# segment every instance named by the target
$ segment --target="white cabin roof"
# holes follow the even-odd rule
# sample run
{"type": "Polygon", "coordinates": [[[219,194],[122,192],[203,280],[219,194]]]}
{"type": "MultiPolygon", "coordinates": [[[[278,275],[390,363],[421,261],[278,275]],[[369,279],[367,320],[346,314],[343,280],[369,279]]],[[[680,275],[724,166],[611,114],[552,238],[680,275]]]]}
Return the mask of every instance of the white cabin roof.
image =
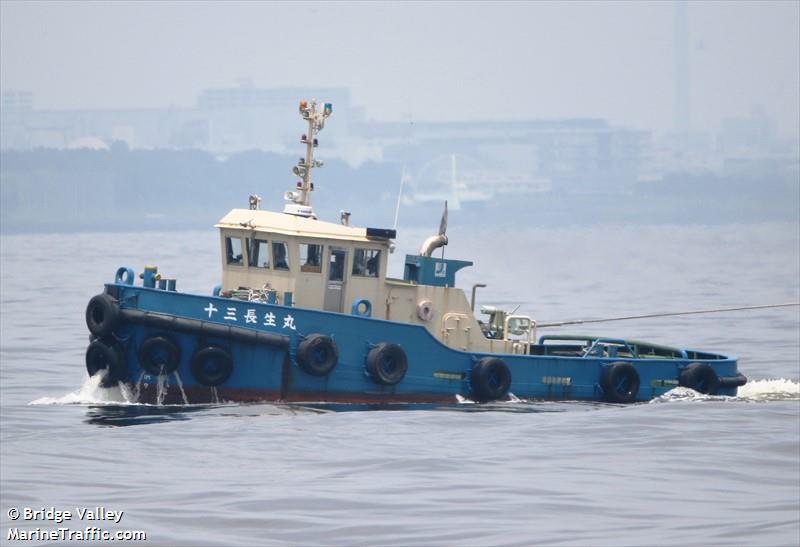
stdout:
{"type": "Polygon", "coordinates": [[[279,212],[245,209],[233,209],[223,217],[214,227],[232,229],[248,229],[258,232],[316,238],[385,244],[389,241],[382,239],[368,238],[366,234],[366,228],[349,226],[279,212]]]}

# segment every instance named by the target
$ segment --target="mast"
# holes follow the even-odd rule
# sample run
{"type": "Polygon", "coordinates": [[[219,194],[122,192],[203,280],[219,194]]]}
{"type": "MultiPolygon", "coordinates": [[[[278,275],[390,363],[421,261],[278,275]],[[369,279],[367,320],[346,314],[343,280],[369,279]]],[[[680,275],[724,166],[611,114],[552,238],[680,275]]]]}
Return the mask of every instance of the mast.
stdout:
{"type": "Polygon", "coordinates": [[[324,103],[322,109],[318,111],[318,104],[314,98],[310,101],[302,100],[299,104],[300,116],[308,122],[307,132],[301,135],[300,142],[306,145],[306,157],[301,157],[293,168],[293,173],[302,178],[296,184],[296,189],[285,193],[285,198],[288,202],[284,208],[284,213],[300,216],[316,218],[310,200],[310,195],[314,188],[311,178],[312,169],[323,165],[322,161],[314,159],[314,150],[318,145],[318,140],[316,136],[324,127],[325,119],[332,114],[332,103],[324,103]]]}

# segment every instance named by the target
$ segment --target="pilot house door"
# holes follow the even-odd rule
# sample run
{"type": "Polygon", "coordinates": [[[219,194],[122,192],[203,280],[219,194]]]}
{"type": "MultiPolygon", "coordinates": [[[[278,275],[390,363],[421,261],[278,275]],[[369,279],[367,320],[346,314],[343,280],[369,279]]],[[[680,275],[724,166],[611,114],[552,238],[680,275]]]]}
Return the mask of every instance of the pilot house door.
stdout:
{"type": "Polygon", "coordinates": [[[330,311],[341,312],[345,289],[345,283],[344,279],[347,254],[347,250],[340,248],[330,247],[330,253],[328,273],[328,277],[326,285],[324,303],[324,309],[330,311]]]}

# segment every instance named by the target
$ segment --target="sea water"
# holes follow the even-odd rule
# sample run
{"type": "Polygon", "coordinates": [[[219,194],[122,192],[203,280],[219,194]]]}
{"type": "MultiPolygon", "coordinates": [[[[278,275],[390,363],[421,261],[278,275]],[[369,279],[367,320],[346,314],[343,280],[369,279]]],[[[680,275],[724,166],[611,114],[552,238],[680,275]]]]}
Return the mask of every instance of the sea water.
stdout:
{"type": "MultiPolygon", "coordinates": [[[[157,264],[166,275],[178,277],[178,290],[209,293],[220,277],[218,238],[212,229],[197,232],[33,235],[2,236],[0,337],[0,519],[3,544],[54,543],[7,540],[11,529],[144,531],[149,545],[687,545],[796,545],[800,543],[800,310],[795,307],[565,327],[551,331],[609,335],[737,355],[741,371],[751,379],[736,398],[706,396],[680,388],[652,402],[625,406],[596,403],[512,401],[482,405],[463,400],[452,405],[372,407],[342,405],[220,404],[185,406],[139,405],[125,389],[100,387],[99,378],[86,378],[84,359],[88,336],[83,317],[86,304],[121,265],[157,264]],[[26,510],[71,511],[72,521],[12,519],[13,513],[26,510]],[[123,514],[119,522],[79,520],[82,514],[123,514]]],[[[800,237],[797,223],[712,226],[628,225],[505,228],[488,231],[464,225],[452,214],[446,257],[473,260],[477,265],[459,273],[459,286],[487,283],[477,301],[530,315],[543,322],[796,301],[800,298],[800,237]]],[[[401,275],[404,252],[413,252],[427,233],[402,229],[389,274],[401,275]]]]}

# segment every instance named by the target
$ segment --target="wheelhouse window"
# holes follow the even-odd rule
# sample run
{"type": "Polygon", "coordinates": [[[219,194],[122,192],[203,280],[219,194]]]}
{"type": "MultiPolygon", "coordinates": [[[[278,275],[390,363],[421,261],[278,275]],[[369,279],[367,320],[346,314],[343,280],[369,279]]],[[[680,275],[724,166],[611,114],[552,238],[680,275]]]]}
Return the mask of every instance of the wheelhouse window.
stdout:
{"type": "Polygon", "coordinates": [[[272,246],[273,256],[273,267],[277,270],[289,270],[289,264],[288,247],[286,243],[282,242],[273,242],[272,246]]]}
{"type": "Polygon", "coordinates": [[[269,268],[269,246],[267,240],[257,239],[251,239],[247,238],[248,248],[248,262],[250,267],[269,268]]]}
{"type": "Polygon", "coordinates": [[[300,268],[302,272],[306,272],[321,273],[321,266],[323,247],[322,245],[314,244],[301,244],[299,245],[300,263],[300,268]]]}
{"type": "Polygon", "coordinates": [[[380,250],[376,249],[355,249],[352,273],[356,276],[369,277],[378,277],[379,273],[380,250]]]}
{"type": "Polygon", "coordinates": [[[242,242],[241,238],[228,236],[225,238],[226,258],[227,264],[238,265],[243,265],[242,242]]]}

